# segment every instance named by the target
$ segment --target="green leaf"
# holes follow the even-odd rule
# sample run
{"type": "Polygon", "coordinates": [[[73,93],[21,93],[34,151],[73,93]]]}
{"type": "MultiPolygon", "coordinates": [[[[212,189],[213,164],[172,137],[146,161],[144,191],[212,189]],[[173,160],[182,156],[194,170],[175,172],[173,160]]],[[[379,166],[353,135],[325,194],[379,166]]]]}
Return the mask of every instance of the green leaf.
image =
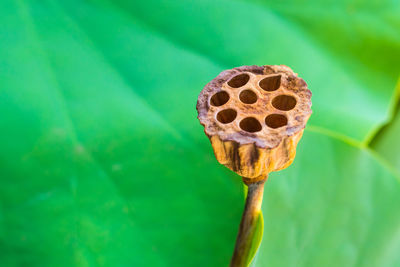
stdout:
{"type": "MultiPolygon", "coordinates": [[[[393,118],[388,125],[382,128],[371,142],[371,147],[379,153],[390,165],[396,172],[400,173],[400,143],[399,139],[400,133],[400,110],[398,105],[397,109],[394,114],[393,118]]],[[[400,93],[400,82],[396,90],[400,93]]]]}
{"type": "Polygon", "coordinates": [[[251,246],[251,251],[250,249],[249,257],[247,260],[247,266],[250,266],[250,264],[255,262],[254,260],[257,255],[258,249],[261,243],[264,229],[264,222],[263,215],[261,212],[260,215],[257,221],[256,231],[254,234],[253,242],[251,246]]]}
{"type": "Polygon", "coordinates": [[[271,175],[265,186],[263,206],[264,222],[264,237],[257,256],[256,266],[398,266],[400,262],[400,237],[399,233],[400,217],[398,210],[400,195],[399,177],[389,169],[373,151],[343,141],[334,136],[329,136],[312,128],[303,135],[294,164],[285,170],[271,175]]]}
{"type": "MultiPolygon", "coordinates": [[[[357,12],[349,19],[346,15],[347,6],[322,12],[324,7],[300,4],[287,7],[275,4],[271,7],[237,1],[131,1],[7,1],[0,2],[0,13],[2,20],[0,50],[0,130],[0,258],[4,266],[223,266],[228,264],[233,248],[243,206],[242,184],[239,178],[215,161],[211,147],[196,118],[195,103],[200,89],[223,69],[252,64],[287,64],[305,78],[313,92],[313,115],[299,147],[295,163],[285,171],[271,175],[266,185],[264,205],[264,236],[254,264],[272,266],[291,264],[309,266],[350,265],[371,266],[396,266],[400,263],[396,253],[399,247],[397,228],[399,216],[396,206],[399,188],[397,179],[386,163],[364,145],[389,116],[392,108],[396,69],[387,69],[399,59],[399,41],[394,26],[399,20],[389,12],[384,14],[385,20],[381,21],[371,13],[357,12]]],[[[262,228],[254,242],[255,250],[261,238],[262,228]]]]}
{"type": "MultiPolygon", "coordinates": [[[[306,80],[313,93],[313,115],[310,120],[310,124],[326,128],[360,141],[369,140],[374,133],[390,116],[390,109],[394,103],[391,99],[400,69],[395,67],[400,59],[400,42],[398,35],[400,20],[396,15],[400,11],[400,7],[383,2],[379,7],[392,10],[377,17],[373,12],[365,14],[364,7],[353,3],[340,3],[327,10],[325,4],[318,4],[317,0],[307,5],[300,1],[292,4],[284,3],[280,4],[276,1],[265,1],[265,5],[255,5],[240,1],[222,0],[218,1],[210,0],[200,1],[188,4],[184,1],[164,2],[156,0],[142,1],[129,1],[119,0],[114,2],[117,10],[133,20],[138,20],[157,33],[179,45],[201,54],[217,62],[227,68],[243,65],[283,64],[290,66],[306,80]]],[[[375,7],[371,5],[368,9],[373,11],[375,7]]]]}
{"type": "MultiPolygon", "coordinates": [[[[11,43],[13,38],[23,40],[13,46],[3,43],[9,50],[2,49],[2,68],[8,70],[1,78],[6,89],[0,109],[2,113],[1,126],[2,131],[0,159],[1,164],[0,259],[7,266],[186,266],[193,262],[206,267],[210,261],[218,267],[229,261],[233,248],[242,205],[242,187],[239,179],[230,179],[233,175],[216,163],[207,140],[201,135],[201,128],[195,117],[195,101],[197,90],[182,91],[181,103],[187,103],[186,99],[192,99],[187,117],[191,120],[190,127],[195,127],[199,137],[199,143],[180,131],[135,92],[135,85],[129,83],[103,56],[74,22],[55,5],[28,5],[8,6],[19,11],[19,16],[8,17],[7,25],[20,30],[8,38],[11,43]]],[[[187,53],[159,39],[158,45],[163,46],[166,53],[187,53]]],[[[200,68],[212,65],[188,53],[187,64],[195,61],[200,68]]],[[[178,103],[173,110],[178,111],[178,103]]]]}

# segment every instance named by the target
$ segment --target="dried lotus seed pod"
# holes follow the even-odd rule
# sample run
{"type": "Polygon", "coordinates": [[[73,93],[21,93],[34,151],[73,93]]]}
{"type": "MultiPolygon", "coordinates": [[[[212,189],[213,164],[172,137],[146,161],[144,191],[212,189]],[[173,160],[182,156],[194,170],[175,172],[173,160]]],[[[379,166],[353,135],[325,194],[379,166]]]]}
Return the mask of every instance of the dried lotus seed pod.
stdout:
{"type": "Polygon", "coordinates": [[[267,176],[270,172],[280,170],[290,165],[294,158],[298,141],[301,137],[307,121],[311,114],[311,93],[305,81],[297,76],[289,67],[282,65],[267,65],[265,66],[244,66],[224,71],[206,85],[199,95],[197,104],[198,118],[211,142],[216,157],[219,162],[240,175],[249,182],[256,181],[267,176]]]}

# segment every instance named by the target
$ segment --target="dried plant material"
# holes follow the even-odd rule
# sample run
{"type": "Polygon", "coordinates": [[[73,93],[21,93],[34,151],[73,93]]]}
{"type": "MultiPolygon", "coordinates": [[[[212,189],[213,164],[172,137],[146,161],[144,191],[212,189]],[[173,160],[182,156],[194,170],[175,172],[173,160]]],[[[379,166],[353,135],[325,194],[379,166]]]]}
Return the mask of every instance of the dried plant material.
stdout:
{"type": "Polygon", "coordinates": [[[197,104],[198,117],[213,147],[216,158],[222,164],[247,179],[251,179],[266,177],[268,173],[285,168],[291,164],[295,156],[297,143],[301,137],[307,121],[311,113],[311,94],[304,80],[298,77],[289,67],[281,65],[264,66],[244,66],[224,71],[204,87],[199,96],[197,104]]]}
{"type": "Polygon", "coordinates": [[[243,181],[248,185],[248,193],[230,266],[235,267],[242,267],[247,265],[251,257],[251,246],[256,230],[262,203],[264,184],[270,172],[285,168],[291,164],[295,156],[297,144],[301,137],[308,119],[311,114],[311,94],[304,80],[300,78],[287,66],[244,66],[224,71],[206,85],[199,95],[197,105],[198,117],[210,140],[216,157],[219,162],[242,176],[243,181]]]}

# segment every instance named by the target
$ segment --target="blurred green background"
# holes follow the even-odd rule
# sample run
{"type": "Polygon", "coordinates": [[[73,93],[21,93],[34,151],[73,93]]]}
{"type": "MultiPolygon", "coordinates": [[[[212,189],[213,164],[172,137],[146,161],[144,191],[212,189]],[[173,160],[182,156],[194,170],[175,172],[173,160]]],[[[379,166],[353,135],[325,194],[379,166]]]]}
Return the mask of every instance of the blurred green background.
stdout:
{"type": "Polygon", "coordinates": [[[208,140],[196,118],[195,104],[202,87],[223,70],[242,65],[286,64],[305,79],[313,93],[313,113],[299,146],[296,160],[287,170],[271,174],[266,185],[263,204],[264,235],[252,266],[400,266],[400,115],[397,108],[400,86],[396,86],[400,72],[400,4],[399,0],[353,1],[289,1],[237,0],[168,1],[157,0],[135,1],[102,1],[2,0],[0,7],[0,266],[228,266],[243,206],[243,187],[239,177],[217,163],[208,140]]]}

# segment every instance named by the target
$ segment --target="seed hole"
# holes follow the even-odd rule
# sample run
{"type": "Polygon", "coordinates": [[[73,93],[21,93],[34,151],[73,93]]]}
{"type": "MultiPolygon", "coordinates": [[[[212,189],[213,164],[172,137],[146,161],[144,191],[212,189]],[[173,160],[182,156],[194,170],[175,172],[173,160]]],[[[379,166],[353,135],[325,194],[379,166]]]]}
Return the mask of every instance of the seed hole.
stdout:
{"type": "Polygon", "coordinates": [[[256,93],[255,93],[251,90],[245,90],[240,93],[239,98],[243,103],[248,104],[252,104],[256,102],[257,101],[257,97],[256,93]]]}
{"type": "Polygon", "coordinates": [[[281,75],[276,75],[274,76],[266,77],[259,82],[259,85],[263,90],[268,91],[273,91],[277,90],[280,86],[281,82],[281,75]]]}
{"type": "Polygon", "coordinates": [[[280,110],[287,111],[293,109],[296,105],[297,101],[296,100],[293,96],[285,95],[279,95],[272,100],[272,105],[276,108],[280,110]]]}
{"type": "Polygon", "coordinates": [[[248,74],[241,74],[232,78],[228,83],[229,86],[234,88],[238,88],[243,86],[248,82],[250,78],[248,74]]]}
{"type": "Polygon", "coordinates": [[[228,93],[224,91],[220,91],[212,96],[210,101],[211,105],[215,106],[219,106],[223,105],[228,102],[230,98],[228,93]]]}
{"type": "Polygon", "coordinates": [[[231,122],[236,118],[237,114],[237,112],[233,109],[227,109],[220,111],[217,115],[217,120],[222,123],[226,124],[231,122]]]}
{"type": "Polygon", "coordinates": [[[278,128],[287,125],[288,120],[287,120],[286,116],[278,114],[272,114],[270,115],[269,115],[265,118],[265,122],[268,127],[273,128],[278,128]]]}
{"type": "Polygon", "coordinates": [[[249,117],[242,120],[239,125],[242,130],[249,132],[257,132],[261,130],[262,128],[262,127],[259,121],[256,119],[252,117],[249,117]]]}

